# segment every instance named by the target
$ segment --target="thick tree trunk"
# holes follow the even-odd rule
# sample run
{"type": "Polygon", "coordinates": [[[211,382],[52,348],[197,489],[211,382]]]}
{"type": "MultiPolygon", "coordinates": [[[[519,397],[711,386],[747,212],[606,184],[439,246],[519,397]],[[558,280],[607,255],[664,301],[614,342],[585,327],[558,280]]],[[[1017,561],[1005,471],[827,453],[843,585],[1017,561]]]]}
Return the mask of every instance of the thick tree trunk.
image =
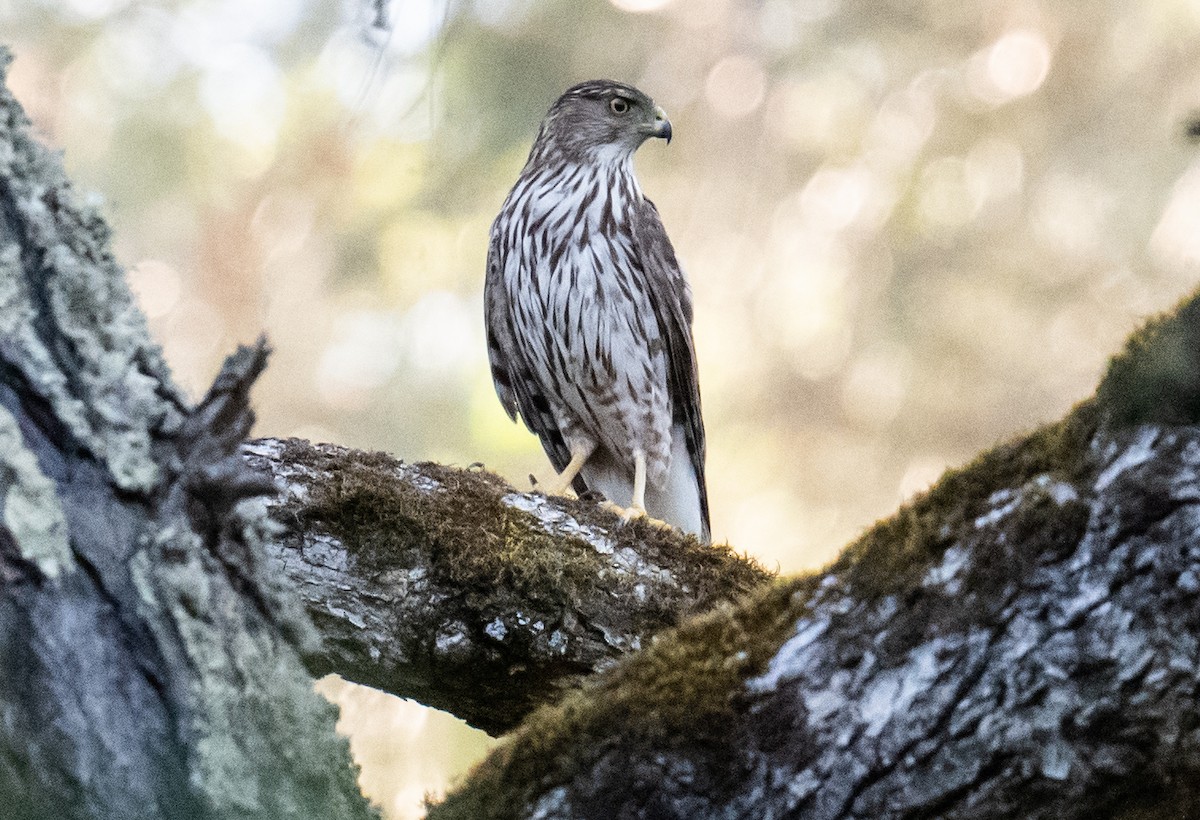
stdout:
{"type": "Polygon", "coordinates": [[[317,640],[302,613],[263,568],[262,542],[271,529],[261,504],[239,502],[270,490],[270,482],[246,467],[236,451],[251,422],[246,392],[266,362],[263,344],[232,356],[207,397],[194,408],[179,395],[107,248],[107,230],[99,217],[76,207],[57,160],[28,137],[28,122],[6,88],[0,87],[0,659],[0,811],[6,818],[195,818],[368,817],[374,814],[358,791],[346,742],[333,733],[335,710],[316,694],[296,648],[317,640]]]}

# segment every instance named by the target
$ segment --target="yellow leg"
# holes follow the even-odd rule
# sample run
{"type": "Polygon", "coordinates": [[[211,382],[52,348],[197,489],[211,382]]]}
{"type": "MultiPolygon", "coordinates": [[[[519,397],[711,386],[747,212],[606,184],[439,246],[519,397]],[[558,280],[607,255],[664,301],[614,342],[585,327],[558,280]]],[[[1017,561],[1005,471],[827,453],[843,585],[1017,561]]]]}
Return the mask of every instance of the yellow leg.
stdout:
{"type": "Polygon", "coordinates": [[[605,502],[604,506],[613,512],[626,522],[639,519],[649,524],[660,528],[669,529],[673,528],[671,524],[648,516],[645,507],[645,495],[647,476],[647,468],[645,454],[640,450],[634,452],[634,483],[631,501],[629,508],[623,508],[611,502],[605,502]]]}
{"type": "Polygon", "coordinates": [[[634,484],[631,502],[630,506],[623,518],[629,520],[646,516],[645,503],[646,473],[646,464],[645,455],[640,449],[634,452],[634,484]]]}
{"type": "Polygon", "coordinates": [[[543,487],[538,489],[546,495],[561,495],[570,486],[584,464],[593,452],[596,445],[592,444],[581,447],[572,450],[571,460],[562,472],[558,474],[543,487]]]}

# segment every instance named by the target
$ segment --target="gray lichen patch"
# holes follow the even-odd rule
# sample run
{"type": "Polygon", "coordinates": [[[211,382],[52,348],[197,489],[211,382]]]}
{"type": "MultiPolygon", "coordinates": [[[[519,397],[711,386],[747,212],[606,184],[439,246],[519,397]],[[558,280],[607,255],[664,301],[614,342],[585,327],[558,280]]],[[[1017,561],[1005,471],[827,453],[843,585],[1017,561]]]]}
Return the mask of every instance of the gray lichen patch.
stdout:
{"type": "MultiPolygon", "coordinates": [[[[28,136],[29,123],[11,94],[0,85],[0,356],[3,360],[0,421],[0,569],[33,574],[24,557],[50,577],[75,563],[84,568],[54,584],[22,585],[6,603],[6,626],[33,634],[10,634],[16,662],[5,668],[5,714],[24,713],[32,743],[10,732],[5,782],[53,815],[142,816],[104,803],[109,781],[130,781],[114,789],[144,800],[144,816],[233,817],[375,817],[356,787],[346,740],[334,734],[335,710],[317,694],[297,652],[280,589],[266,578],[261,547],[273,532],[262,505],[238,504],[270,489],[233,454],[252,422],[246,394],[265,363],[265,343],[232,357],[208,396],[194,409],[179,395],[108,246],[108,230],[96,212],[78,206],[57,157],[28,136]],[[71,725],[69,717],[81,702],[87,714],[110,716],[125,735],[71,725]],[[21,773],[32,766],[42,772],[40,785],[21,773]],[[41,737],[52,739],[41,752],[29,750],[41,737]]],[[[0,48],[0,70],[10,60],[0,48]]]]}
{"type": "Polygon", "coordinates": [[[24,375],[41,395],[49,400],[58,418],[74,431],[81,431],[90,438],[90,426],[84,402],[69,393],[67,378],[54,361],[47,347],[35,331],[36,313],[22,265],[20,246],[14,241],[0,247],[0,335],[21,363],[24,375]]]}
{"type": "Polygon", "coordinates": [[[577,534],[590,544],[598,552],[604,555],[613,555],[614,546],[606,531],[598,527],[581,525],[574,517],[551,502],[546,496],[514,492],[504,496],[502,500],[506,505],[532,515],[547,533],[577,534]]]}
{"type": "MultiPolygon", "coordinates": [[[[5,86],[0,84],[0,184],[12,215],[0,237],[0,333],[16,355],[16,364],[44,397],[77,441],[107,463],[114,480],[124,490],[146,492],[157,485],[161,473],[150,452],[153,431],[177,416],[183,403],[171,383],[159,350],[149,340],[144,318],[137,308],[121,270],[108,251],[108,230],[96,212],[77,206],[58,159],[28,136],[28,119],[5,86]]],[[[0,51],[0,83],[5,77],[10,55],[0,51]]]]}
{"type": "Polygon", "coordinates": [[[285,577],[270,572],[267,563],[260,563],[260,557],[266,553],[271,543],[282,537],[286,528],[269,515],[270,503],[266,498],[260,497],[240,501],[233,513],[234,525],[238,533],[240,542],[245,546],[245,560],[239,571],[252,579],[275,624],[280,628],[284,636],[301,654],[315,651],[321,640],[321,636],[308,617],[301,602],[285,577]]]}
{"type": "MultiPolygon", "coordinates": [[[[189,776],[193,787],[202,795],[216,817],[310,817],[314,806],[341,806],[327,816],[375,816],[363,806],[353,805],[352,769],[323,771],[326,767],[350,760],[346,739],[328,731],[336,719],[334,707],[313,690],[311,680],[290,645],[291,641],[256,614],[248,612],[238,590],[223,581],[228,572],[244,570],[221,565],[202,537],[187,527],[172,526],[151,534],[129,564],[142,606],[141,613],[163,650],[172,654],[171,700],[176,704],[182,731],[189,739],[189,776]],[[292,748],[292,738],[304,738],[304,748],[292,748]],[[341,792],[327,788],[329,783],[341,783],[341,792]],[[303,789],[285,787],[303,783],[303,789]]],[[[262,513],[249,503],[243,514],[252,518],[262,513]]],[[[245,533],[252,523],[234,522],[234,530],[245,533]]]]}
{"type": "Polygon", "coordinates": [[[5,408],[0,407],[0,508],[3,524],[12,535],[23,558],[35,564],[44,576],[53,579],[73,566],[64,514],[53,483],[40,471],[34,455],[24,445],[16,420],[5,408]]]}

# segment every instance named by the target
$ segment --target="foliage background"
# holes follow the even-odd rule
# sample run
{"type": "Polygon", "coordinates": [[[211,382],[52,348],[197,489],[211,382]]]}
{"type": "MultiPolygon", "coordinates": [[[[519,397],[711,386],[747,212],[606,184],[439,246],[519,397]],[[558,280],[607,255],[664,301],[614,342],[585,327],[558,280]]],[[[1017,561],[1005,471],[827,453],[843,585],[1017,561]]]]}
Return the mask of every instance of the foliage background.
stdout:
{"type": "MultiPolygon", "coordinates": [[[[270,0],[0,0],[0,36],[17,52],[10,82],[46,140],[64,150],[68,170],[114,225],[117,250],[180,383],[198,396],[232,346],[266,330],[277,352],[256,394],[259,434],[292,435],[461,465],[481,461],[519,483],[549,471],[533,438],[505,418],[490,386],[482,335],[481,287],[488,225],[519,169],[544,109],[572,82],[603,75],[639,84],[670,112],[677,140],[645,146],[638,161],[643,187],[656,201],[694,284],[715,535],[790,573],[821,565],[867,524],[984,447],[1061,413],[1089,393],[1106,359],[1133,326],[1195,287],[1200,257],[1200,167],[1180,125],[1200,104],[1200,1],[1129,3],[1116,0],[794,0],[391,0],[383,28],[366,1],[270,0]]],[[[321,690],[341,704],[367,790],[395,818],[417,816],[420,799],[480,757],[488,741],[446,716],[332,679],[321,690]]]]}

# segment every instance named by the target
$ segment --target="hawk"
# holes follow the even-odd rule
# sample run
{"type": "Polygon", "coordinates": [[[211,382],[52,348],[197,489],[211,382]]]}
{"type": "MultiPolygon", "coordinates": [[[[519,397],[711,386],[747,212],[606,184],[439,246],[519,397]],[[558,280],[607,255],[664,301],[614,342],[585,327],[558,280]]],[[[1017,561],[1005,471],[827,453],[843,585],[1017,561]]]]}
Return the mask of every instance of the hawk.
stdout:
{"type": "Polygon", "coordinates": [[[705,474],[705,439],[693,338],[691,291],[653,203],[643,195],[633,170],[633,154],[648,137],[671,139],[672,127],[663,110],[636,87],[599,79],[571,87],[552,105],[540,128],[527,161],[491,228],[485,287],[488,351],[496,392],[511,419],[519,415],[539,440],[558,474],[544,489],[554,495],[572,485],[579,494],[595,490],[623,509],[626,519],[648,515],[711,540],[705,474]]]}

